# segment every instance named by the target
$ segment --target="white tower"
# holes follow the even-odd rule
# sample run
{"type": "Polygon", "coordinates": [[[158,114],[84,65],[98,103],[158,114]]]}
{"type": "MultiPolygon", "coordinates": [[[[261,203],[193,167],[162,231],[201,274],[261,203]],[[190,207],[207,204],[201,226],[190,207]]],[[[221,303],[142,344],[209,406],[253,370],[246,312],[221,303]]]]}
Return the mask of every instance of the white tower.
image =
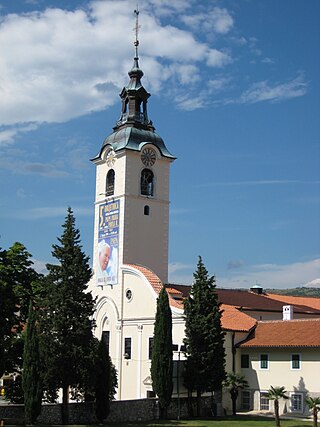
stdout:
{"type": "Polygon", "coordinates": [[[115,285],[121,281],[119,268],[121,264],[136,264],[149,267],[165,283],[168,278],[168,239],[169,217],[169,165],[175,158],[167,149],[161,137],[155,133],[155,129],[147,114],[147,101],[150,95],[141,84],[143,73],[138,64],[138,41],[136,36],[136,53],[132,68],[129,72],[130,81],[120,94],[122,105],[121,115],[112,132],[105,140],[97,156],[92,159],[96,166],[95,226],[93,263],[97,285],[115,285]]]}

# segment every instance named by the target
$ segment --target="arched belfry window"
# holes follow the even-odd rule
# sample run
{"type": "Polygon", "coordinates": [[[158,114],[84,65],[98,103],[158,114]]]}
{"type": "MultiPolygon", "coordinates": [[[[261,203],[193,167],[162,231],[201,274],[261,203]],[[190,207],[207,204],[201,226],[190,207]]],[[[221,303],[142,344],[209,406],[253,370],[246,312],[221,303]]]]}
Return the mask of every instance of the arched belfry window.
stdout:
{"type": "Polygon", "coordinates": [[[141,173],[141,195],[152,196],[153,196],[154,190],[154,177],[153,172],[149,169],[143,169],[141,173]]]}
{"type": "Polygon", "coordinates": [[[106,196],[110,196],[114,194],[115,175],[115,173],[113,169],[110,169],[107,174],[106,181],[106,196]]]}
{"type": "Polygon", "coordinates": [[[145,205],[144,208],[144,215],[148,216],[149,214],[150,216],[150,207],[147,205],[145,205]]]}

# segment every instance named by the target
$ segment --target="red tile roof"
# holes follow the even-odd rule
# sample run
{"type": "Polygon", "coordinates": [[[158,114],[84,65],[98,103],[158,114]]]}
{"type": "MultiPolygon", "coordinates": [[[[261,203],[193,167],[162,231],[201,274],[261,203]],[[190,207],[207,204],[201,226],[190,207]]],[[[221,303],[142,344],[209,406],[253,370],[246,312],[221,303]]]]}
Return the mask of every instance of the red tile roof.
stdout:
{"type": "Polygon", "coordinates": [[[249,334],[249,338],[240,344],[240,348],[259,347],[320,347],[320,319],[296,319],[298,320],[280,321],[259,321],[256,328],[249,334]]]}
{"type": "Polygon", "coordinates": [[[294,305],[292,306],[298,305],[303,306],[310,307],[316,310],[320,310],[320,298],[318,297],[310,297],[292,296],[273,294],[267,294],[267,297],[276,300],[280,301],[288,305],[294,305]]]}
{"type": "Polygon", "coordinates": [[[238,310],[236,307],[228,305],[222,304],[221,308],[223,311],[221,321],[222,327],[224,330],[244,332],[248,332],[258,323],[255,319],[248,315],[238,310]]]}
{"type": "MultiPolygon", "coordinates": [[[[226,289],[216,288],[218,298],[220,303],[230,305],[239,308],[241,308],[246,311],[257,311],[282,312],[283,308],[283,305],[293,305],[293,309],[294,313],[307,314],[318,314],[320,317],[320,298],[303,297],[289,297],[281,295],[271,294],[257,294],[248,290],[226,289]]],[[[169,284],[168,286],[182,292],[183,297],[186,298],[189,294],[192,286],[184,285],[169,284]]]]}

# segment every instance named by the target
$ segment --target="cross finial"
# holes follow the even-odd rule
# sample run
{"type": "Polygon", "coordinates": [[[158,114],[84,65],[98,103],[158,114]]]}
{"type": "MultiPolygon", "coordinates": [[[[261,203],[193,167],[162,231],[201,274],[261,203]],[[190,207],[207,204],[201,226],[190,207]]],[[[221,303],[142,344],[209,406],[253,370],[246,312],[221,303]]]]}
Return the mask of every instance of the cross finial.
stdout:
{"type": "Polygon", "coordinates": [[[138,8],[138,4],[137,3],[137,7],[134,11],[134,13],[136,17],[136,23],[134,28],[135,34],[135,39],[134,43],[135,49],[135,55],[137,59],[138,57],[138,50],[139,42],[138,38],[139,32],[139,28],[141,27],[139,24],[139,13],[140,13],[138,8]]]}

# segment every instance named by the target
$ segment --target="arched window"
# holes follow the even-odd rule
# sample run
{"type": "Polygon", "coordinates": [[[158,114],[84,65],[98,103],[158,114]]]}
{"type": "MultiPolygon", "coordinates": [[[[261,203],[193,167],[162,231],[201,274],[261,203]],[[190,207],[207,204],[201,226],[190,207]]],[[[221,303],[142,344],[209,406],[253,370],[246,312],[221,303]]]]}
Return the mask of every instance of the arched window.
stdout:
{"type": "Polygon", "coordinates": [[[147,217],[150,213],[150,207],[147,205],[145,205],[144,208],[144,215],[147,215],[147,217]]]}
{"type": "Polygon", "coordinates": [[[110,196],[114,194],[114,193],[115,173],[113,169],[110,169],[107,174],[106,181],[106,196],[110,196]]]}
{"type": "Polygon", "coordinates": [[[141,195],[152,196],[153,196],[154,188],[154,176],[152,171],[148,169],[143,169],[141,173],[141,195]]]}

